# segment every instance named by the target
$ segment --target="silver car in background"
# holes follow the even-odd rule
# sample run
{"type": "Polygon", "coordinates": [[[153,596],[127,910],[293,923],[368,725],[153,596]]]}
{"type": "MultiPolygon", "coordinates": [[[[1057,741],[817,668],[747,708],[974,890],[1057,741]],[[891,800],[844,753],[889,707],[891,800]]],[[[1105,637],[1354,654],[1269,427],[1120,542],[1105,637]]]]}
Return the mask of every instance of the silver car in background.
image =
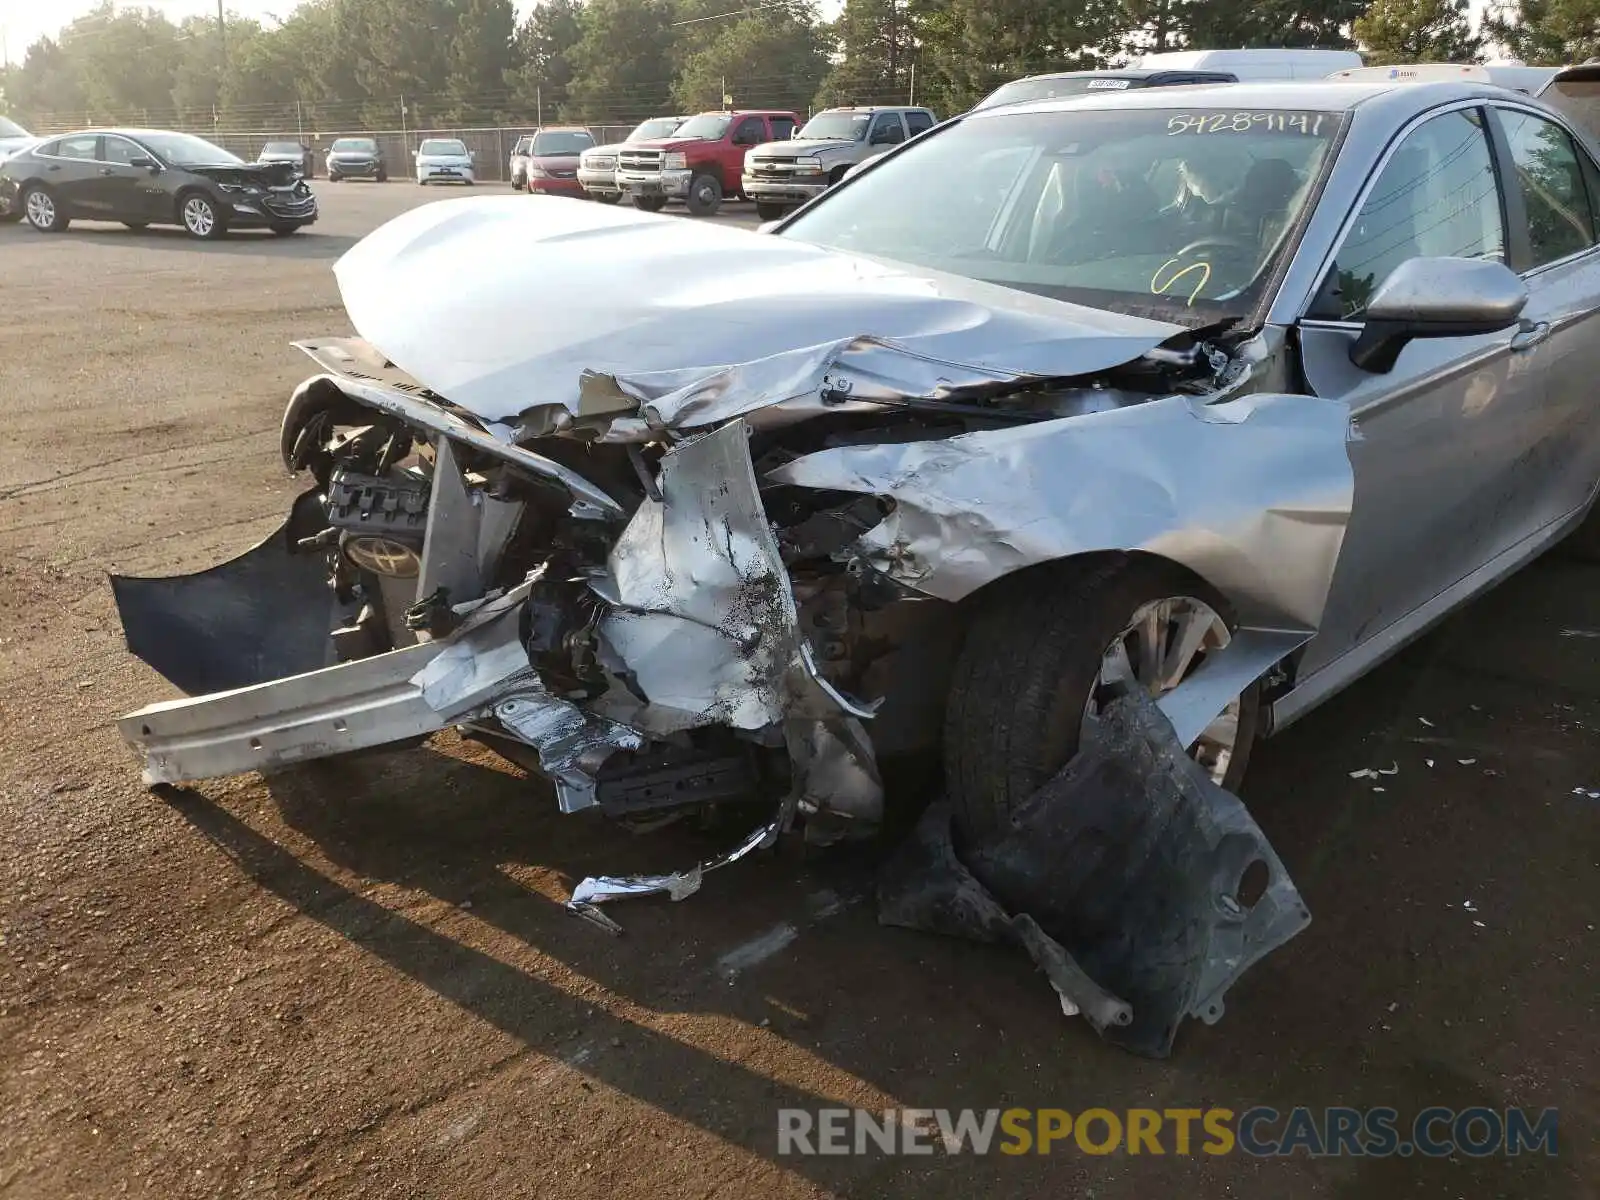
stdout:
{"type": "Polygon", "coordinates": [[[593,147],[585,151],[580,157],[577,178],[585,193],[605,203],[614,204],[620,201],[621,193],[616,184],[615,177],[619,153],[624,146],[644,141],[669,137],[689,118],[685,115],[650,118],[637,126],[622,142],[593,147]]]}

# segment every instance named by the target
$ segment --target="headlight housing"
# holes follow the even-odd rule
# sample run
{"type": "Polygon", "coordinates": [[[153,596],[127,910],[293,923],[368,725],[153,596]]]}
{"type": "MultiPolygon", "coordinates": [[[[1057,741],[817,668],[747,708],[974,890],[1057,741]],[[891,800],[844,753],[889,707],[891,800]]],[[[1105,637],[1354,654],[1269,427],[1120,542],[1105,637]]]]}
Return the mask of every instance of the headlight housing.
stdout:
{"type": "Polygon", "coordinates": [[[815,156],[801,156],[796,159],[795,164],[797,173],[819,173],[823,170],[820,159],[815,156]]]}
{"type": "Polygon", "coordinates": [[[684,170],[688,167],[686,152],[667,152],[663,160],[663,169],[668,170],[684,170]]]}

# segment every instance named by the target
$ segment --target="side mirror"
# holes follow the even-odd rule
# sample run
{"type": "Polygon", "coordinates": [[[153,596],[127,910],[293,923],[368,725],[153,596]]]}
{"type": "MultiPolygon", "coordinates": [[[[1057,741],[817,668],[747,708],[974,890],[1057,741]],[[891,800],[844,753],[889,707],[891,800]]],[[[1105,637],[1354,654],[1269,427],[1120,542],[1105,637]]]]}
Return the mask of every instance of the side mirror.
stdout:
{"type": "Polygon", "coordinates": [[[1350,350],[1351,361],[1363,370],[1385,374],[1393,368],[1403,347],[1414,338],[1475,336],[1501,331],[1516,323],[1530,296],[1521,279],[1503,264],[1481,260],[1441,257],[1412,259],[1397,267],[1371,297],[1366,307],[1364,328],[1350,350]]]}
{"type": "Polygon", "coordinates": [[[155,159],[147,155],[140,155],[130,158],[129,165],[136,168],[143,168],[158,172],[161,168],[155,159]]]}

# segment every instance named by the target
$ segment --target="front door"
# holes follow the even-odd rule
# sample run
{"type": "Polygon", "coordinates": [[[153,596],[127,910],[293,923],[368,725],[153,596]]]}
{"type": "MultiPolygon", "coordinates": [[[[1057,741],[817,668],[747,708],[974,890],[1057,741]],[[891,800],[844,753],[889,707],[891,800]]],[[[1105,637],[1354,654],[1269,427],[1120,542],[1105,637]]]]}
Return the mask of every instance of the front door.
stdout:
{"type": "Polygon", "coordinates": [[[137,222],[171,218],[171,204],[168,200],[163,206],[167,211],[156,213],[155,198],[168,199],[156,183],[151,168],[132,166],[134,159],[151,157],[145,149],[123,137],[109,134],[101,138],[96,182],[93,186],[99,210],[109,219],[137,222]]]}
{"type": "Polygon", "coordinates": [[[1322,621],[1300,665],[1304,677],[1363,643],[1382,644],[1391,627],[1482,564],[1505,538],[1506,515],[1492,497],[1508,456],[1507,443],[1542,402],[1542,388],[1522,330],[1512,328],[1490,335],[1414,340],[1387,374],[1367,372],[1349,362],[1349,349],[1362,327],[1366,301],[1396,267],[1409,259],[1444,256],[1508,261],[1507,222],[1483,110],[1475,107],[1442,112],[1420,123],[1398,143],[1373,180],[1300,327],[1302,362],[1312,391],[1349,402],[1356,432],[1349,446],[1357,496],[1322,621]]]}

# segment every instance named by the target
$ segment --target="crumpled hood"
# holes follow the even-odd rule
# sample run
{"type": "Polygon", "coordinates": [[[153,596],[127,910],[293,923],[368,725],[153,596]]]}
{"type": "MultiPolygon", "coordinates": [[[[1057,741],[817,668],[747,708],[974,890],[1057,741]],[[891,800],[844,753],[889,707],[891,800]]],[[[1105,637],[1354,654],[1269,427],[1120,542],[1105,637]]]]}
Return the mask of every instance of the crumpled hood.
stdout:
{"type": "Polygon", "coordinates": [[[266,187],[273,186],[283,186],[293,183],[298,177],[298,160],[288,161],[271,161],[239,165],[200,165],[183,168],[190,172],[221,183],[266,187]]]}
{"type": "Polygon", "coordinates": [[[767,403],[791,397],[807,362],[813,378],[846,347],[865,339],[942,376],[1073,376],[1097,373],[1130,361],[1183,331],[1174,325],[1063,303],[1000,286],[826,249],[790,238],[558,198],[534,206],[519,197],[482,197],[423,205],[387,222],[345,253],[333,268],[349,317],[362,338],[423,385],[488,422],[509,422],[537,407],[556,404],[576,415],[585,374],[611,376],[628,395],[647,396],[652,373],[674,388],[766,359],[767,403]],[[472,279],[471,288],[439,288],[439,279],[472,279]]]}

